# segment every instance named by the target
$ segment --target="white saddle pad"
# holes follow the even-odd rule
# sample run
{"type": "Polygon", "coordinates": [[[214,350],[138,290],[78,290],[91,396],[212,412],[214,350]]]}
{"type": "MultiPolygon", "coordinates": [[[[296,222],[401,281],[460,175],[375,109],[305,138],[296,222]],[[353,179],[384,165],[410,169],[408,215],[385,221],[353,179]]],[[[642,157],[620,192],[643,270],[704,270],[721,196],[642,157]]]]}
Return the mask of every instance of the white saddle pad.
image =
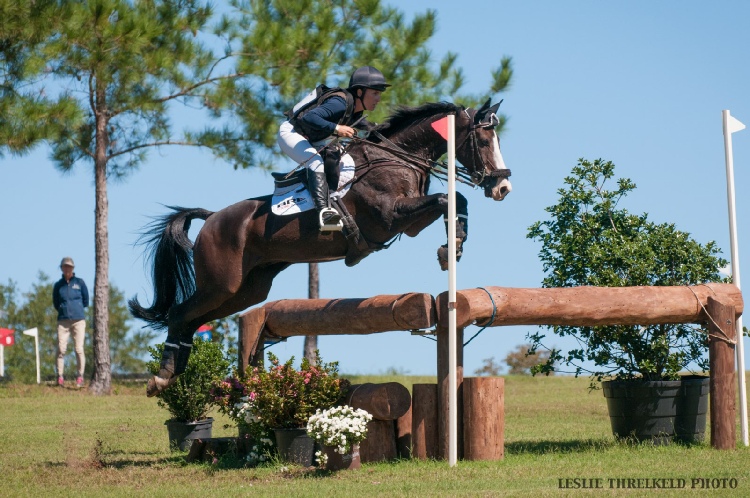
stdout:
{"type": "MultiPolygon", "coordinates": [[[[276,188],[272,196],[272,213],[281,216],[297,214],[314,208],[313,200],[305,184],[301,183],[298,183],[281,188],[276,188]]],[[[345,155],[342,161],[340,169],[339,190],[330,194],[332,199],[338,199],[343,197],[349,190],[351,186],[350,180],[354,177],[354,164],[344,160],[347,156],[345,155]]]]}

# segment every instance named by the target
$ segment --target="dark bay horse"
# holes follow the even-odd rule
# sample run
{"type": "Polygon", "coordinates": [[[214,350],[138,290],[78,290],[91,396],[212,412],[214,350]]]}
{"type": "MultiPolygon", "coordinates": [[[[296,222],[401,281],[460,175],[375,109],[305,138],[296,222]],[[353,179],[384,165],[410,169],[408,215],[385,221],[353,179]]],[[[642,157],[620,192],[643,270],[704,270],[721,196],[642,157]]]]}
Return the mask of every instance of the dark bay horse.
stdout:
{"type": "MultiPolygon", "coordinates": [[[[447,195],[442,193],[427,195],[431,174],[435,174],[436,161],[447,152],[445,116],[455,114],[456,157],[461,164],[462,177],[483,188],[487,196],[500,202],[510,191],[509,172],[503,161],[496,132],[498,104],[491,106],[489,100],[479,109],[466,108],[449,103],[433,103],[411,108],[402,108],[371,132],[368,141],[354,141],[348,151],[357,166],[349,191],[343,198],[343,204],[360,230],[359,242],[368,247],[350,261],[352,249],[344,232],[319,232],[315,209],[289,216],[278,216],[271,213],[271,196],[246,199],[214,213],[203,209],[173,208],[173,212],[155,221],[145,234],[153,266],[154,302],[147,308],[141,306],[135,296],[129,303],[132,314],[157,328],[168,328],[159,374],[149,381],[147,394],[153,397],[168,386],[186,369],[195,330],[204,323],[238,312],[265,300],[276,275],[294,263],[323,262],[347,258],[347,264],[352,264],[402,233],[413,237],[440,217],[447,218],[447,195]],[[206,220],[193,245],[187,234],[192,219],[206,220]]],[[[468,230],[467,200],[457,192],[457,246],[459,252],[468,230]]],[[[440,260],[448,257],[444,245],[438,252],[440,260]]]]}

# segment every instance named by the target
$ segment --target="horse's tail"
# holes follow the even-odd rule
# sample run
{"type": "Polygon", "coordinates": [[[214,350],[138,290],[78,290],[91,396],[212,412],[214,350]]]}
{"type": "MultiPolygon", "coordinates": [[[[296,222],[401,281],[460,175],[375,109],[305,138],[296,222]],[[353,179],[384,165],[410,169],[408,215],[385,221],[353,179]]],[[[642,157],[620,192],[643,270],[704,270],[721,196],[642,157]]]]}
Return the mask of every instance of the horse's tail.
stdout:
{"type": "Polygon", "coordinates": [[[154,303],[148,308],[142,307],[135,296],[128,303],[132,315],[147,322],[155,328],[162,329],[168,326],[168,313],[171,307],[184,301],[195,292],[195,274],[192,262],[192,252],[193,244],[188,237],[188,232],[192,220],[197,218],[205,221],[213,212],[198,208],[186,208],[167,206],[175,212],[156,219],[146,229],[137,243],[148,246],[148,255],[147,260],[153,263],[152,277],[154,288],[154,303]]]}

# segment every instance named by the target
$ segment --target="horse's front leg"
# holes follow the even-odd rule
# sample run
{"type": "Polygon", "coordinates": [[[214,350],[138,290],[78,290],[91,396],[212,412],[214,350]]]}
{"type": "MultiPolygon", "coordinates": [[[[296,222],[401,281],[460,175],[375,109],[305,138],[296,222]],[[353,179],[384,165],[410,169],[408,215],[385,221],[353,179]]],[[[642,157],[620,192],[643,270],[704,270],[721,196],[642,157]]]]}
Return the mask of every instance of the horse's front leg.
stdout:
{"type": "MultiPolygon", "coordinates": [[[[390,227],[392,231],[403,232],[412,237],[416,235],[436,220],[442,215],[446,223],[446,232],[447,230],[448,198],[446,194],[434,194],[426,196],[413,198],[400,198],[394,203],[390,227]]],[[[456,209],[457,213],[456,228],[457,261],[462,253],[462,246],[468,235],[468,203],[465,197],[457,191],[456,196],[456,209]]],[[[447,271],[447,243],[438,249],[438,259],[442,269],[447,271]]]]}
{"type": "MultiPolygon", "coordinates": [[[[468,200],[461,194],[456,191],[456,262],[461,260],[463,244],[468,237],[468,200]]],[[[441,270],[445,271],[448,270],[448,243],[438,248],[437,255],[441,270]]],[[[448,236],[449,223],[447,209],[447,204],[444,219],[446,231],[446,236],[448,236]]]]}

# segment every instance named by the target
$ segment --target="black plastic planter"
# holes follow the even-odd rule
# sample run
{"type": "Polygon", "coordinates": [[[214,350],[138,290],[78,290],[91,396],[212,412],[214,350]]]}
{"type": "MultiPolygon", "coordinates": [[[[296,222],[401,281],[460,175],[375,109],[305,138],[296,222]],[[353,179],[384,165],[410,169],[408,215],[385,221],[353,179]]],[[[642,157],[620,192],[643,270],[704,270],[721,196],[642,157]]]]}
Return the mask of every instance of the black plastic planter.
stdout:
{"type": "Polygon", "coordinates": [[[652,441],[656,444],[667,444],[674,440],[682,442],[697,442],[704,439],[708,406],[709,378],[702,376],[685,376],[679,381],[663,381],[615,380],[602,382],[603,391],[606,399],[613,433],[617,438],[633,438],[638,441],[652,441]]]}
{"type": "Polygon", "coordinates": [[[164,423],[167,425],[170,447],[174,452],[178,449],[181,451],[188,451],[194,439],[207,439],[212,437],[212,429],[213,417],[195,422],[184,422],[173,420],[169,420],[164,423]]]}

